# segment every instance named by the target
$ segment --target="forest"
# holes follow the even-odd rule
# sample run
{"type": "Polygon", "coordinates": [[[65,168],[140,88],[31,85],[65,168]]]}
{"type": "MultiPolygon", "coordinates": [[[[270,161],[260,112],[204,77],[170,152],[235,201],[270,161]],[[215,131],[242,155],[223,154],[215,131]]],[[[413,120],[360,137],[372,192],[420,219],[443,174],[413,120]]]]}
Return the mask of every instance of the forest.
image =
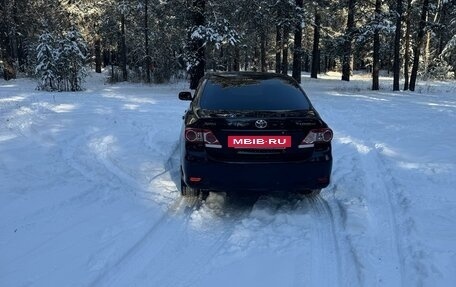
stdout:
{"type": "Polygon", "coordinates": [[[189,287],[269,287],[326,286],[355,287],[386,286],[441,287],[456,286],[456,23],[456,0],[0,0],[0,287],[35,286],[121,287],[130,286],[189,287]],[[194,97],[202,76],[221,71],[254,71],[281,74],[240,77],[223,76],[194,97]],[[288,139],[287,146],[233,146],[231,140],[288,139]],[[251,78],[285,78],[294,77],[292,93],[284,92],[281,80],[270,80],[263,86],[251,78]],[[311,182],[328,183],[325,188],[303,195],[311,182]],[[195,193],[186,186],[185,178],[195,183],[195,193]],[[219,189],[214,185],[224,180],[231,184],[219,189]],[[184,173],[185,164],[194,167],[194,173],[184,173]]]}
{"type": "Polygon", "coordinates": [[[384,71],[393,76],[393,90],[414,90],[418,79],[456,79],[456,0],[324,0],[320,1],[300,0],[50,0],[0,0],[0,72],[6,81],[22,75],[39,79],[38,90],[81,91],[84,78],[90,69],[100,73],[104,67],[109,71],[109,81],[113,83],[123,81],[151,83],[162,83],[185,77],[190,79],[190,88],[194,89],[206,71],[271,71],[292,75],[297,81],[301,81],[301,72],[309,72],[312,78],[329,71],[341,71],[341,80],[349,81],[353,71],[361,70],[372,74],[372,90],[379,90],[379,72],[384,71]]]}

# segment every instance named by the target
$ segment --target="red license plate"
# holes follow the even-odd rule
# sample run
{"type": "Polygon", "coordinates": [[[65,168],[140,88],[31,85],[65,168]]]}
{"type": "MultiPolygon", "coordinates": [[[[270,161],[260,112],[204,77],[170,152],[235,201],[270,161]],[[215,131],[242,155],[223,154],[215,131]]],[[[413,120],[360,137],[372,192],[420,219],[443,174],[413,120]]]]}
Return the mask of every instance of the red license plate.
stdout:
{"type": "Polygon", "coordinates": [[[228,136],[228,147],[235,148],[246,148],[263,149],[286,148],[291,147],[291,136],[228,136]]]}

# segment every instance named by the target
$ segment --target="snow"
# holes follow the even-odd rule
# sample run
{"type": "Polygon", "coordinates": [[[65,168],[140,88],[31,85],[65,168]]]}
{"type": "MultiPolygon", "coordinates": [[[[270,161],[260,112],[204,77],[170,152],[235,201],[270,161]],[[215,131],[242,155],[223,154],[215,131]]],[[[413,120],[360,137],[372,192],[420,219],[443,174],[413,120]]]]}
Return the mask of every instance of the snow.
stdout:
{"type": "Polygon", "coordinates": [[[355,75],[349,83],[341,82],[339,74],[329,74],[318,80],[303,76],[303,86],[317,109],[335,132],[332,183],[319,197],[310,199],[296,195],[263,195],[258,198],[211,193],[206,201],[182,199],[175,184],[179,182],[179,158],[177,143],[183,113],[188,104],[177,100],[178,92],[186,89],[187,83],[160,85],[121,84],[104,86],[102,75],[93,75],[88,80],[86,92],[52,93],[34,90],[35,82],[23,79],[0,83],[0,286],[452,286],[456,280],[456,163],[456,86],[454,82],[421,82],[416,92],[391,92],[392,78],[381,77],[381,91],[370,91],[370,77],[355,75]]]}

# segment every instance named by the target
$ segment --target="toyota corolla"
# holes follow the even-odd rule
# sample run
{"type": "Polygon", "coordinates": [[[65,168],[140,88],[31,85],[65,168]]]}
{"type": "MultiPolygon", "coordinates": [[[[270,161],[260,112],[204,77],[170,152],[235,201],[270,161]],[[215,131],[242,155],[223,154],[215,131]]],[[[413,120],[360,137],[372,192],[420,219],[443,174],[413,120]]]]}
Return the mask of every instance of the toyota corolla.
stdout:
{"type": "Polygon", "coordinates": [[[212,73],[203,77],[193,95],[189,92],[179,92],[179,99],[191,101],[188,109],[185,113],[180,143],[181,149],[181,195],[193,196],[204,195],[210,191],[231,192],[272,191],[304,193],[308,195],[315,195],[329,185],[332,166],[331,141],[334,133],[321,118],[300,86],[293,78],[285,75],[270,73],[238,72],[234,73],[212,73]]]}

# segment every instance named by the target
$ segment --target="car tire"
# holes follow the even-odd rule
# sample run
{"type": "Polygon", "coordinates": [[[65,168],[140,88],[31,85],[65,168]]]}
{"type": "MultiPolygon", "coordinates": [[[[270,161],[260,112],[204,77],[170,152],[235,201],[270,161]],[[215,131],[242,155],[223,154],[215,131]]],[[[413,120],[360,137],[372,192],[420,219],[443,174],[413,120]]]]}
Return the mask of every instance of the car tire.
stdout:
{"type": "Polygon", "coordinates": [[[305,195],[308,197],[314,197],[319,195],[321,191],[321,189],[311,189],[313,190],[309,190],[305,195]]]}
{"type": "Polygon", "coordinates": [[[321,191],[321,189],[305,189],[307,190],[302,190],[298,192],[300,194],[310,198],[314,197],[319,195],[321,191]]]}
{"type": "Polygon", "coordinates": [[[197,197],[201,194],[201,190],[200,189],[188,187],[182,179],[181,180],[181,194],[182,196],[191,197],[197,197]]]}

